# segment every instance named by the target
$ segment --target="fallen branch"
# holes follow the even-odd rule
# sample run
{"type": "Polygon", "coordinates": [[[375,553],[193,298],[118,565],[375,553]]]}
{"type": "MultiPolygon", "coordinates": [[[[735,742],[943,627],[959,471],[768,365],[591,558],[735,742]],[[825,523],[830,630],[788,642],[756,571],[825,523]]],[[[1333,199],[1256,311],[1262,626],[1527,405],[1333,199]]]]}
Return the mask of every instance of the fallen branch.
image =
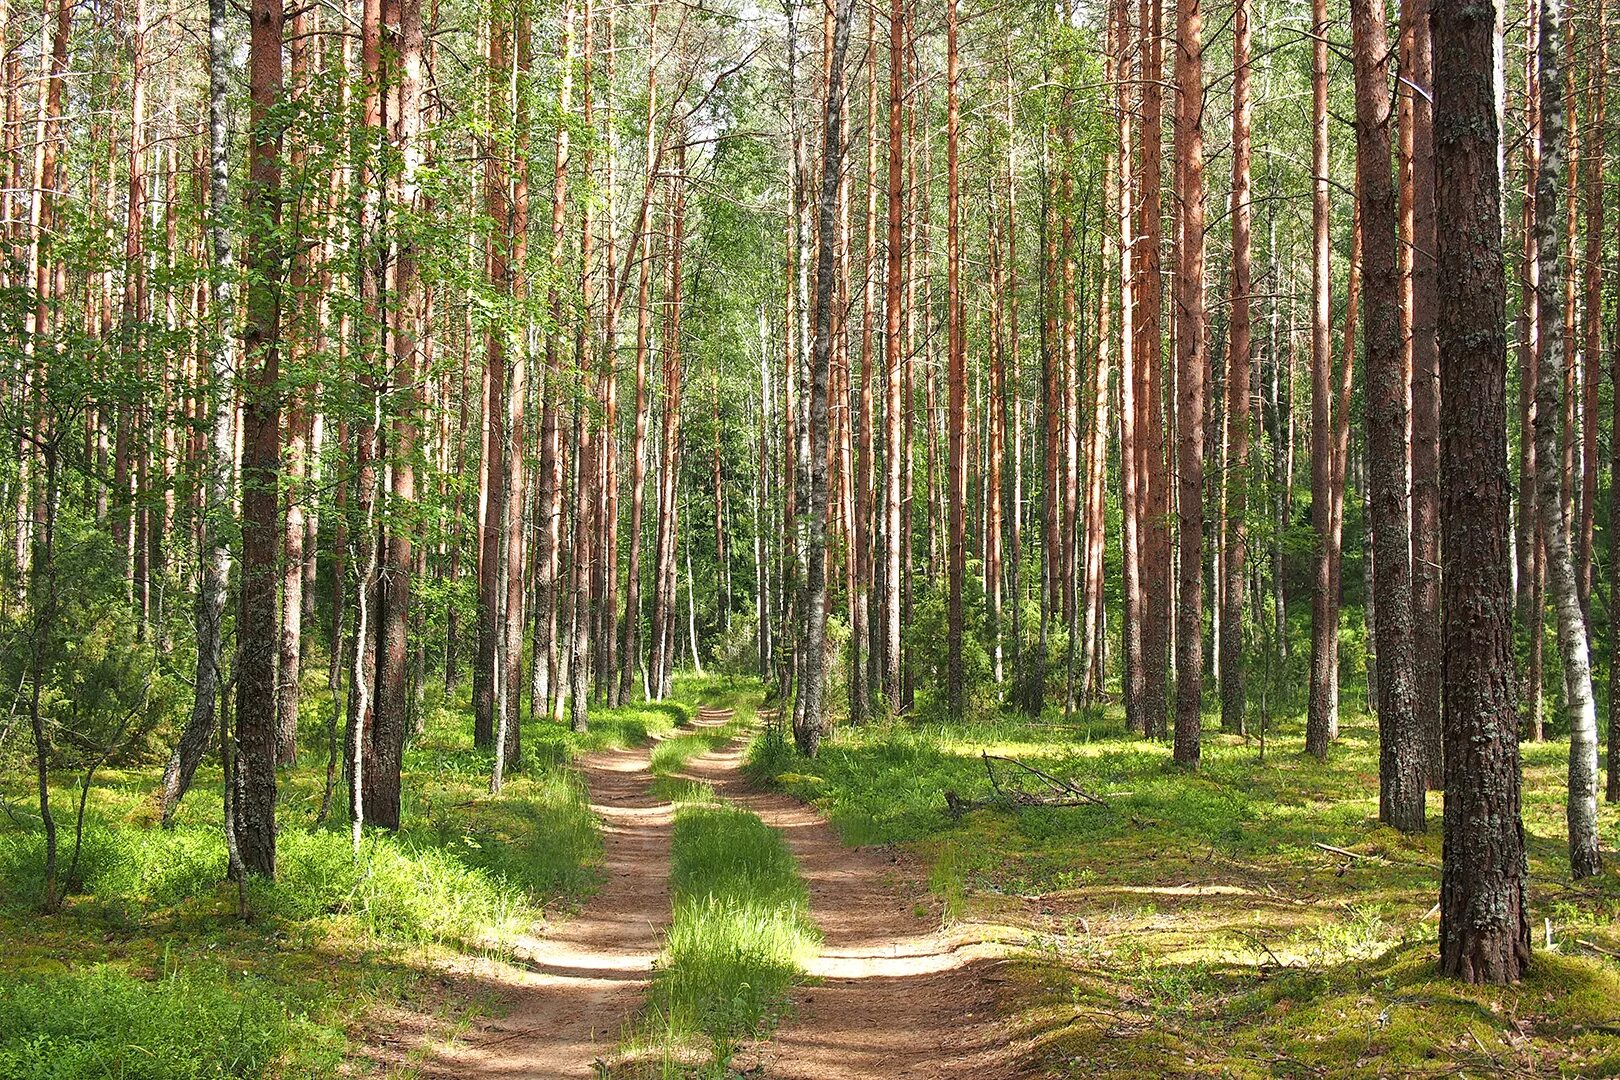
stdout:
{"type": "Polygon", "coordinates": [[[1111,809],[1103,799],[1081,788],[1071,781],[1061,779],[1014,758],[990,755],[986,752],[981,753],[993,787],[1000,791],[991,762],[1000,761],[1014,766],[1040,779],[1057,791],[1067,793],[1087,803],[1111,809]]]}
{"type": "Polygon", "coordinates": [[[1588,940],[1576,938],[1576,944],[1608,957],[1615,958],[1620,958],[1620,952],[1598,945],[1588,940]]]}

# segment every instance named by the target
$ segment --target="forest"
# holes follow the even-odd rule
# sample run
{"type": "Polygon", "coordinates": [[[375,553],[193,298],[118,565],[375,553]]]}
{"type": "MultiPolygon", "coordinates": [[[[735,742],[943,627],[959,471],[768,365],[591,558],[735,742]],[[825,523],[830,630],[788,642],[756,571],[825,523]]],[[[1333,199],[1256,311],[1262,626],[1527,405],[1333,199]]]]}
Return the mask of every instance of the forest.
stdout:
{"type": "Polygon", "coordinates": [[[1601,0],[297,0],[0,0],[0,823],[0,1080],[378,1077],[879,1078],[1620,1076],[1620,274],[1620,13],[1601,0]]]}

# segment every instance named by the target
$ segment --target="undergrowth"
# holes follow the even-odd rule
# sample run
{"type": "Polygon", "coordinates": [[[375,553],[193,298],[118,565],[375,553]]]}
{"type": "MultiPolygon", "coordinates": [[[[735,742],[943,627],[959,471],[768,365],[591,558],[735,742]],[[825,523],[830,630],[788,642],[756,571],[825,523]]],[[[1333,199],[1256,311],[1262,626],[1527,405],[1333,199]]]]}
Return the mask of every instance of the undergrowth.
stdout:
{"type": "MultiPolygon", "coordinates": [[[[1620,922],[1620,875],[1570,882],[1564,832],[1566,743],[1523,745],[1523,801],[1536,949],[1531,978],[1518,988],[1462,988],[1435,977],[1442,796],[1430,794],[1428,833],[1405,837],[1377,823],[1377,730],[1353,686],[1344,695],[1341,735],[1324,764],[1302,753],[1302,715],[1272,719],[1263,757],[1258,737],[1221,733],[1218,718],[1206,715],[1202,769],[1193,775],[1172,765],[1168,745],[1128,735],[1117,707],[1031,718],[991,712],[960,722],[886,720],[836,728],[814,760],[779,742],[753,741],[747,768],[756,781],[776,785],[817,806],[851,844],[903,844],[923,859],[947,919],[1021,926],[1027,935],[1019,1009],[1034,1074],[1056,1076],[1620,1075],[1620,1032],[1612,992],[1619,982],[1620,922]],[[1040,790],[1041,781],[1003,762],[990,780],[983,755],[1013,758],[1075,783],[1103,805],[1018,806],[1008,789],[1040,790]],[[947,791],[981,807],[955,815],[946,804],[947,791]]],[[[1599,822],[1605,838],[1620,834],[1620,810],[1604,803],[1599,822]]]]}
{"type": "MultiPolygon", "coordinates": [[[[500,955],[551,911],[573,908],[595,889],[602,841],[583,784],[568,764],[581,752],[645,744],[690,718],[690,707],[669,701],[596,712],[585,734],[543,722],[524,724],[524,753],[500,797],[487,794],[491,752],[473,747],[467,701],[446,701],[428,709],[426,730],[406,747],[401,831],[367,830],[358,859],[351,850],[340,782],[332,822],[315,823],[325,780],[323,698],[312,686],[306,698],[300,764],[278,774],[278,878],[250,887],[251,923],[239,922],[225,871],[217,768],[203,767],[171,830],[157,828],[154,798],[158,764],[103,771],[90,791],[82,855],[61,914],[39,916],[43,839],[21,775],[0,782],[11,819],[0,819],[0,946],[8,957],[0,982],[0,1080],[97,1076],[187,1080],[206,1077],[327,1076],[364,1049],[352,1042],[373,1006],[385,1002],[444,1016],[465,1016],[488,1007],[481,990],[446,990],[428,974],[453,953],[500,955]]],[[[68,805],[71,777],[52,777],[57,807],[68,805]]]]}
{"type": "Polygon", "coordinates": [[[657,791],[677,805],[672,842],[672,920],[642,1014],[627,1037],[624,1053],[629,1073],[670,1078],[724,1077],[738,1043],[766,1031],[778,1018],[790,987],[804,978],[804,965],[814,954],[821,938],[809,916],[808,891],[784,838],[755,814],[719,800],[709,784],[677,774],[699,755],[727,746],[751,723],[759,696],[748,683],[709,686],[701,696],[704,705],[737,710],[726,725],[680,733],[657,744],[651,756],[657,791]]]}

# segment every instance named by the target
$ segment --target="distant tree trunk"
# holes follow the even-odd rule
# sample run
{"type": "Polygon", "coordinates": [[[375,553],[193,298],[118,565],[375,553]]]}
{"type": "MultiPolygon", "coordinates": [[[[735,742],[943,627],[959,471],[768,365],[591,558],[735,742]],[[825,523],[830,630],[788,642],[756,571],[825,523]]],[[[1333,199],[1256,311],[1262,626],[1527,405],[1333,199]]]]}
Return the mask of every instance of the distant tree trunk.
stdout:
{"type": "MultiPolygon", "coordinates": [[[[583,404],[575,410],[574,543],[572,565],[572,604],[569,667],[570,728],[578,733],[586,730],[588,724],[591,626],[593,593],[595,515],[598,499],[595,422],[583,404]]],[[[575,366],[582,379],[612,379],[612,367],[598,377],[592,352],[594,345],[593,283],[594,211],[589,199],[583,206],[580,237],[581,253],[579,291],[581,314],[575,336],[575,366]]],[[[581,170],[588,184],[594,182],[594,0],[584,0],[582,9],[581,120],[593,139],[585,144],[581,170]]]]}
{"type": "Polygon", "coordinates": [[[1313,560],[1311,676],[1306,729],[1306,751],[1321,760],[1338,736],[1338,696],[1337,687],[1339,598],[1335,589],[1334,560],[1330,542],[1332,497],[1333,448],[1329,438],[1333,420],[1331,325],[1330,204],[1328,127],[1327,13],[1326,0],[1313,0],[1313,211],[1311,341],[1312,412],[1311,429],[1312,519],[1316,543],[1313,560]]]}
{"type": "Polygon", "coordinates": [[[965,433],[966,411],[965,331],[962,324],[960,208],[959,177],[960,76],[957,0],[947,0],[947,248],[948,412],[948,488],[949,510],[947,677],[946,699],[948,716],[959,719],[964,715],[963,624],[963,589],[965,570],[966,474],[965,433]]]}
{"type": "Polygon", "coordinates": [[[1432,90],[1432,62],[1429,28],[1429,0],[1403,0],[1401,18],[1400,148],[1402,169],[1400,250],[1403,268],[1402,334],[1411,378],[1411,500],[1414,638],[1416,666],[1416,709],[1426,784],[1431,790],[1443,788],[1442,670],[1438,447],[1440,414],[1435,326],[1437,299],[1434,265],[1435,227],[1432,108],[1428,96],[1432,90]]]}
{"type": "Polygon", "coordinates": [[[1502,258],[1497,118],[1493,74],[1494,9],[1458,0],[1432,0],[1438,276],[1449,285],[1439,292],[1438,335],[1442,400],[1441,493],[1446,791],[1440,913],[1441,972],[1469,983],[1517,982],[1530,963],[1530,932],[1514,694],[1506,433],[1505,284],[1502,258]]]}
{"type": "MultiPolygon", "coordinates": [[[[562,283],[567,255],[567,208],[571,145],[571,125],[563,123],[556,128],[552,181],[549,311],[552,319],[545,335],[545,373],[538,383],[541,416],[540,451],[536,481],[536,523],[534,551],[534,629],[531,690],[531,715],[538,717],[552,713],[554,701],[559,706],[564,687],[556,631],[561,601],[562,493],[565,477],[561,400],[564,390],[563,359],[567,321],[562,283]]],[[[573,0],[565,0],[560,15],[558,114],[567,117],[572,109],[575,55],[575,8],[573,0]]],[[[522,607],[522,588],[514,584],[519,615],[522,607]]]]}
{"type": "MultiPolygon", "coordinates": [[[[1519,444],[1518,511],[1516,525],[1517,588],[1516,603],[1518,621],[1531,632],[1530,662],[1538,672],[1541,647],[1542,606],[1539,597],[1540,574],[1537,565],[1541,542],[1536,490],[1536,389],[1540,314],[1537,303],[1540,272],[1534,225],[1535,190],[1541,161],[1540,81],[1538,71],[1539,0],[1526,0],[1525,96],[1524,181],[1521,203],[1521,238],[1523,247],[1520,261],[1518,326],[1520,439],[1519,444]]],[[[1524,691],[1538,742],[1540,738],[1540,678],[1530,681],[1524,691]]]]}
{"type": "Polygon", "coordinates": [[[1174,758],[1179,765],[1196,768],[1200,760],[1203,660],[1203,488],[1205,402],[1209,363],[1206,347],[1204,296],[1204,189],[1201,120],[1203,109],[1202,56],[1202,17],[1199,0],[1177,0],[1176,77],[1178,92],[1175,118],[1176,184],[1181,224],[1175,281],[1179,467],[1179,599],[1176,644],[1177,692],[1174,758]]]}
{"type": "Polygon", "coordinates": [[[1238,0],[1235,14],[1232,143],[1232,199],[1233,213],[1231,293],[1226,386],[1226,458],[1222,475],[1226,502],[1221,560],[1220,669],[1223,729],[1246,732],[1243,633],[1247,500],[1249,477],[1249,415],[1251,348],[1251,246],[1252,192],[1250,168],[1252,0],[1238,0]]]}
{"type": "Polygon", "coordinates": [[[1168,517],[1170,510],[1170,488],[1166,464],[1162,374],[1163,352],[1161,260],[1162,232],[1162,200],[1161,185],[1163,85],[1162,0],[1142,0],[1139,28],[1142,48],[1141,88],[1140,259],[1136,292],[1139,335],[1136,355],[1139,383],[1136,396],[1139,493],[1143,502],[1144,548],[1148,557],[1143,577],[1144,605],[1142,637],[1143,707],[1145,730],[1150,737],[1163,737],[1167,722],[1167,665],[1171,608],[1168,517]]]}
{"type": "Polygon", "coordinates": [[[243,862],[249,873],[275,877],[276,711],[278,480],[280,457],[280,302],[284,259],[279,236],[282,200],[280,159],[284,18],[282,0],[254,0],[251,13],[250,54],[251,127],[246,209],[249,239],[244,362],[247,373],[243,411],[241,596],[236,628],[238,643],[236,709],[236,742],[239,774],[236,831],[243,862]]]}
{"type": "Polygon", "coordinates": [[[1138,395],[1140,357],[1138,350],[1136,243],[1133,171],[1133,57],[1129,0],[1113,0],[1117,64],[1119,142],[1117,148],[1118,176],[1118,219],[1120,262],[1120,485],[1121,495],[1123,694],[1127,730],[1140,734],[1146,731],[1143,701],[1145,690],[1142,655],[1143,598],[1142,491],[1138,395]]]}
{"type": "MultiPolygon", "coordinates": [[[[496,669],[504,628],[497,616],[503,602],[499,580],[504,522],[500,509],[504,504],[506,429],[507,331],[492,319],[485,332],[484,417],[484,450],[482,471],[480,556],[478,562],[477,637],[473,692],[475,745],[485,749],[494,744],[498,722],[495,715],[496,669]]],[[[510,228],[511,198],[507,156],[493,137],[484,152],[484,214],[491,220],[486,241],[486,276],[498,298],[511,296],[510,228]]],[[[492,131],[500,131],[503,123],[510,122],[513,106],[508,90],[512,76],[513,57],[510,27],[493,8],[487,30],[488,110],[492,131]]]]}
{"type": "Polygon", "coordinates": [[[885,450],[884,525],[884,613],[883,694],[889,711],[897,710],[901,696],[901,611],[903,466],[904,446],[901,427],[903,370],[903,283],[906,266],[902,237],[904,210],[904,179],[901,167],[905,148],[902,125],[905,28],[904,0],[891,0],[889,23],[889,64],[887,208],[887,255],[886,259],[884,444],[885,450]]]}
{"type": "Polygon", "coordinates": [[[1590,625],[1590,595],[1593,578],[1593,556],[1599,464],[1598,458],[1599,396],[1602,368],[1604,189],[1605,82],[1609,72],[1607,47],[1608,29],[1604,0],[1598,0],[1589,17],[1590,35],[1587,47],[1586,128],[1594,134],[1591,158],[1585,171],[1585,241],[1583,275],[1585,285],[1582,425],[1582,471],[1577,578],[1582,609],[1590,625]]]}
{"type": "Polygon", "coordinates": [[[209,173],[207,230],[215,271],[211,284],[212,316],[209,380],[206,395],[209,436],[202,462],[206,507],[202,525],[201,571],[195,619],[197,654],[192,711],[162,776],[160,809],[164,826],[168,826],[212,740],[221,684],[222,629],[230,566],[228,527],[234,475],[235,411],[234,371],[235,285],[229,190],[229,135],[228,116],[229,48],[226,38],[226,0],[209,0],[209,173]]]}
{"type": "MultiPolygon", "coordinates": [[[[648,195],[644,195],[638,233],[639,239],[636,345],[636,392],[634,429],[631,451],[631,506],[628,524],[629,547],[625,585],[625,611],[620,654],[619,697],[622,704],[633,699],[635,673],[640,666],[642,523],[645,501],[646,454],[649,406],[648,367],[650,354],[651,284],[653,261],[651,226],[652,201],[650,195],[653,180],[650,174],[648,195]]],[[[653,130],[657,97],[655,43],[659,6],[656,0],[648,8],[649,60],[647,82],[647,160],[657,162],[653,130]]]]}
{"type": "MultiPolygon", "coordinates": [[[[1558,454],[1558,419],[1562,414],[1560,394],[1565,391],[1565,328],[1558,318],[1542,318],[1536,389],[1536,442],[1538,503],[1547,551],[1548,578],[1551,589],[1570,726],[1569,782],[1567,814],[1572,875],[1578,880],[1601,870],[1597,828],[1597,735],[1587,634],[1577,592],[1569,520],[1565,517],[1560,497],[1561,465],[1558,454]]],[[[1565,111],[1562,92],[1561,39],[1563,32],[1563,0],[1541,0],[1539,61],[1542,161],[1536,184],[1535,225],[1541,272],[1537,302],[1541,313],[1553,312],[1562,289],[1564,268],[1560,259],[1559,183],[1563,180],[1565,111]]]]}
{"type": "Polygon", "coordinates": [[[666,264],[667,276],[664,300],[663,349],[663,408],[654,568],[651,651],[648,664],[654,698],[668,697],[678,643],[674,632],[677,601],[680,439],[680,421],[683,377],[680,333],[682,302],[685,201],[685,128],[677,133],[675,160],[670,180],[670,224],[666,264]]]}
{"type": "MultiPolygon", "coordinates": [[[[288,390],[282,519],[277,696],[278,765],[294,765],[297,761],[297,737],[300,691],[305,531],[304,490],[308,476],[309,417],[312,403],[300,388],[288,390]]],[[[309,107],[309,56],[312,33],[311,9],[302,8],[291,18],[288,49],[291,100],[309,107]]],[[[300,306],[310,297],[312,249],[301,242],[293,248],[288,284],[291,295],[300,306]]],[[[295,366],[304,359],[306,327],[295,322],[289,345],[289,358],[295,366]]],[[[294,174],[301,176],[307,168],[307,140],[296,136],[290,156],[294,174]]],[[[313,192],[295,197],[295,210],[300,223],[313,214],[313,192]]]]}
{"type": "Polygon", "coordinates": [[[832,339],[838,179],[843,167],[842,117],[845,104],[844,72],[854,0],[836,0],[832,45],[828,59],[821,180],[817,210],[818,228],[814,347],[810,375],[809,427],[813,444],[808,450],[809,496],[805,526],[806,558],[803,649],[794,738],[802,752],[814,756],[826,729],[822,697],[825,667],[827,454],[830,432],[828,424],[828,385],[833,344],[832,339]]]}

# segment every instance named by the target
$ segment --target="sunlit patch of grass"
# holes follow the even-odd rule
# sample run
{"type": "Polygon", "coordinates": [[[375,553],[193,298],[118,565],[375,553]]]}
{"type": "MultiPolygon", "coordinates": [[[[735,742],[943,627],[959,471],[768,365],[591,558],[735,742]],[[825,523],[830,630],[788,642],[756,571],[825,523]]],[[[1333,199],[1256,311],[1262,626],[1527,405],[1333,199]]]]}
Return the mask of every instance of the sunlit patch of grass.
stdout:
{"type": "MultiPolygon", "coordinates": [[[[88,800],[83,853],[62,914],[45,920],[35,913],[41,888],[42,838],[21,774],[0,780],[14,817],[0,818],[0,944],[9,959],[0,992],[0,1077],[101,1075],[82,1067],[89,1053],[119,1076],[332,1075],[332,1062],[364,1051],[352,1044],[370,1008],[433,997],[434,1022],[453,1026],[477,1006],[470,994],[423,977],[453,953],[501,954],[552,909],[573,907],[597,887],[601,841],[583,784],[569,763],[582,751],[642,743],[690,718],[691,706],[663,702],[598,712],[590,732],[580,736],[544,721],[524,725],[525,751],[499,798],[487,793],[492,751],[475,747],[465,698],[428,702],[425,731],[409,740],[404,761],[401,831],[367,830],[359,859],[351,852],[341,780],[326,824],[315,822],[325,784],[324,724],[315,708],[298,766],[278,772],[278,880],[250,888],[251,923],[235,920],[233,890],[225,883],[218,768],[205,763],[171,830],[157,829],[154,798],[159,763],[100,772],[88,800]],[[62,994],[100,993],[110,1001],[106,1026],[52,1003],[62,994]],[[196,1011],[200,1026],[186,1053],[166,1053],[168,1024],[183,1028],[186,1010],[196,1011]],[[239,1014],[244,1030],[214,1039],[209,1017],[239,1014]],[[142,1046],[169,1062],[143,1065],[142,1046]],[[63,1036],[60,1025],[71,1022],[79,1036],[63,1036]]],[[[62,775],[52,787],[66,846],[72,833],[60,815],[76,792],[62,775]]]]}
{"type": "MultiPolygon", "coordinates": [[[[1567,1055],[1545,1019],[1565,1010],[1544,996],[1609,984],[1620,965],[1598,950],[1620,952],[1620,874],[1570,883],[1564,831],[1567,743],[1525,744],[1523,801],[1536,946],[1535,975],[1518,991],[1465,991],[1434,978],[1442,796],[1430,793],[1428,833],[1407,837],[1377,823],[1377,730],[1358,684],[1343,695],[1340,738],[1323,763],[1303,754],[1303,699],[1270,723],[1263,758],[1257,737],[1224,733],[1206,716],[1202,769],[1192,775],[1172,765],[1169,746],[1127,734],[1117,706],[1073,716],[984,715],[957,723],[886,720],[837,728],[813,760],[759,738],[750,746],[749,772],[819,807],[852,844],[902,844],[922,859],[948,919],[1025,926],[1032,932],[1028,983],[1043,988],[1016,1006],[1038,1047],[1035,1070],[1057,1076],[1474,1075],[1518,1069],[1534,1074],[1620,1075],[1620,1030],[1612,1003],[1583,1013],[1576,1047],[1567,1055]],[[994,806],[953,817],[943,793],[980,802],[996,795],[981,759],[985,753],[1016,758],[1097,794],[1106,806],[994,806]],[[1300,1014],[1311,1001],[1311,1020],[1296,1031],[1270,1014],[1300,1014]],[[1469,1029],[1468,1018],[1483,1008],[1494,1026],[1469,1029]],[[1543,950],[1544,919],[1550,921],[1557,952],[1543,950]],[[1402,1002],[1401,995],[1440,999],[1446,1006],[1402,1002]],[[1509,1021],[1516,1015],[1532,1017],[1520,1032],[1509,1021]],[[1358,1033],[1341,1039],[1334,1024],[1358,1033]]],[[[1602,835],[1620,834],[1620,808],[1604,803],[1599,809],[1602,835]]],[[[1017,770],[997,768],[1003,787],[1017,770]]]]}
{"type": "Polygon", "coordinates": [[[804,965],[814,954],[820,937],[808,915],[808,892],[783,838],[756,815],[728,805],[695,803],[680,806],[674,827],[672,883],[675,895],[672,921],[650,990],[646,1012],[627,1045],[631,1060],[656,1061],[667,1075],[687,1075],[695,1062],[727,1063],[740,1040],[758,1033],[775,1020],[789,987],[803,976],[804,965]]]}

